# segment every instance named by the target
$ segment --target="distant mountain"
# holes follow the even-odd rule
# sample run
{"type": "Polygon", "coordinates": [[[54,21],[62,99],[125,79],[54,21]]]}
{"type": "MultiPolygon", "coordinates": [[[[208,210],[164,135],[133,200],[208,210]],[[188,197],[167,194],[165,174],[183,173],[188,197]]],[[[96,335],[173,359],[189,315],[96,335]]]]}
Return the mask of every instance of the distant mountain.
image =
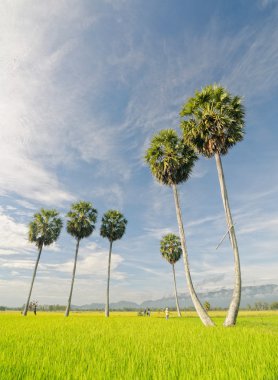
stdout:
{"type": "MultiPolygon", "coordinates": [[[[242,288],[241,307],[245,308],[248,304],[252,305],[256,302],[265,302],[270,303],[278,300],[278,285],[272,284],[256,286],[247,286],[242,288]]],[[[127,301],[121,301],[110,304],[110,309],[113,310],[136,309],[146,309],[144,308],[158,309],[168,307],[175,307],[175,297],[165,297],[157,300],[147,300],[140,304],[127,301]]],[[[227,308],[231,300],[232,293],[232,289],[224,289],[224,288],[217,291],[199,293],[198,296],[203,304],[206,300],[210,303],[212,308],[216,307],[227,308]]],[[[73,309],[84,310],[104,310],[105,305],[101,303],[94,303],[80,306],[72,306],[73,309]]],[[[181,308],[188,308],[193,306],[189,294],[179,294],[179,299],[181,308]]]]}

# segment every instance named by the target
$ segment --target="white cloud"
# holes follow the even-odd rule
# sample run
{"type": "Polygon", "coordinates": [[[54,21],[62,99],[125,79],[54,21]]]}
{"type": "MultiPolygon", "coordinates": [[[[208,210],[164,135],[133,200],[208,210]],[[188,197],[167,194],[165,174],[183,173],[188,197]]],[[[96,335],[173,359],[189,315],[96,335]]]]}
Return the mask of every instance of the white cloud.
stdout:
{"type": "MultiPolygon", "coordinates": [[[[80,245],[76,274],[78,276],[90,275],[104,278],[107,276],[108,254],[108,250],[106,251],[101,250],[97,244],[93,243],[84,246],[80,245]]],[[[48,263],[44,261],[39,263],[38,271],[48,274],[53,271],[67,274],[72,273],[74,260],[74,252],[72,252],[72,260],[70,260],[58,263],[48,263]]],[[[25,259],[16,257],[8,260],[0,259],[1,265],[4,268],[29,270],[32,271],[35,263],[35,254],[33,260],[24,258],[25,259]]],[[[111,272],[114,279],[119,280],[125,279],[126,275],[118,270],[119,265],[123,263],[124,259],[121,255],[112,252],[111,267],[111,272]]],[[[51,247],[43,248],[52,251],[59,250],[61,249],[52,245],[51,247]]],[[[21,240],[15,248],[20,247],[21,240]]],[[[13,223],[12,227],[19,226],[13,223]]],[[[6,244],[11,245],[10,240],[6,244]]],[[[23,248],[26,248],[26,242],[23,248]]]]}
{"type": "Polygon", "coordinates": [[[36,210],[36,207],[31,203],[27,201],[18,199],[17,198],[16,202],[18,205],[26,209],[35,210],[36,210]]]}
{"type": "MultiPolygon", "coordinates": [[[[87,249],[85,257],[82,248],[81,250],[82,255],[78,259],[77,268],[76,272],[77,276],[90,275],[99,277],[104,278],[107,274],[108,252],[93,252],[87,249]]],[[[120,255],[112,253],[111,266],[111,271],[113,278],[117,280],[121,280],[125,278],[125,274],[117,270],[118,266],[123,262],[123,258],[120,255]]],[[[62,263],[56,264],[46,264],[41,268],[48,270],[48,271],[53,270],[57,272],[72,273],[73,267],[73,260],[62,263]]]]}
{"type": "Polygon", "coordinates": [[[30,244],[28,243],[27,226],[24,224],[18,222],[11,217],[3,213],[0,208],[0,229],[1,233],[0,250],[0,255],[8,255],[17,253],[21,250],[26,250],[30,249],[30,244]]]}
{"type": "Polygon", "coordinates": [[[271,5],[276,4],[277,4],[277,0],[258,0],[259,5],[260,7],[265,8],[271,5]]]}
{"type": "MultiPolygon", "coordinates": [[[[92,17],[88,16],[82,4],[73,3],[70,9],[66,3],[36,4],[31,1],[28,7],[25,2],[1,4],[0,9],[1,24],[0,31],[2,45],[1,78],[2,88],[0,99],[0,118],[1,122],[0,159],[2,164],[0,170],[0,194],[16,193],[30,200],[48,204],[60,204],[73,200],[74,196],[63,187],[56,173],[56,167],[61,164],[69,166],[76,165],[76,159],[89,161],[103,161],[104,168],[97,167],[100,175],[105,175],[108,179],[116,170],[128,174],[125,163],[121,158],[117,158],[118,131],[110,127],[108,122],[98,117],[92,117],[92,113],[86,101],[81,101],[86,93],[91,91],[91,97],[97,98],[99,89],[103,87],[106,77],[103,75],[108,66],[102,66],[101,57],[93,43],[88,63],[98,54],[99,58],[96,62],[97,70],[92,71],[89,78],[86,73],[86,60],[76,57],[87,55],[88,49],[79,38],[81,31],[88,29],[99,20],[96,16],[92,17]],[[104,163],[111,160],[114,156],[114,168],[104,163]]],[[[112,64],[120,66],[121,62],[112,64]]],[[[125,179],[124,174],[120,179],[125,179]]]]}
{"type": "Polygon", "coordinates": [[[256,29],[248,27],[236,37],[237,42],[242,53],[235,61],[228,75],[226,74],[223,79],[224,83],[230,88],[234,89],[240,94],[244,95],[246,99],[255,100],[261,103],[265,101],[263,94],[269,97],[269,93],[277,86],[278,82],[276,75],[278,68],[278,48],[277,44],[278,34],[277,22],[278,18],[278,13],[275,9],[270,17],[265,21],[263,25],[258,25],[256,29]]]}
{"type": "Polygon", "coordinates": [[[146,231],[148,236],[152,237],[158,240],[161,240],[164,235],[171,233],[178,234],[176,225],[174,228],[167,227],[163,228],[145,228],[145,232],[146,231]]]}

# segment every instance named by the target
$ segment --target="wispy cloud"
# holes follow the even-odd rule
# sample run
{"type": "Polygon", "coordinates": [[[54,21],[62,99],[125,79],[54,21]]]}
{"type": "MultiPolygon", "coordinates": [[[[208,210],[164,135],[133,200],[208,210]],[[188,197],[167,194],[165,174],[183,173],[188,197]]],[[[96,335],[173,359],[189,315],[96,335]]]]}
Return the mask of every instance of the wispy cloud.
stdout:
{"type": "Polygon", "coordinates": [[[277,0],[258,0],[258,3],[260,7],[265,8],[269,6],[277,4],[277,0]]]}
{"type": "Polygon", "coordinates": [[[25,224],[17,222],[16,220],[9,216],[4,213],[3,209],[0,208],[0,227],[1,235],[0,250],[0,254],[5,256],[18,253],[18,251],[23,250],[27,250],[31,248],[28,243],[27,236],[27,227],[25,224]]]}

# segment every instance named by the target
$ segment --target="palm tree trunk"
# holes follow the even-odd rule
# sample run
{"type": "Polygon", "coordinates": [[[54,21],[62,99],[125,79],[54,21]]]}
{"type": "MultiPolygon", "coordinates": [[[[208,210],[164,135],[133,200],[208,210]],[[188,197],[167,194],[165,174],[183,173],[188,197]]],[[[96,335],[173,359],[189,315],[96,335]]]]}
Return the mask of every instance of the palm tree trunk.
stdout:
{"type": "Polygon", "coordinates": [[[111,261],[112,245],[112,241],[110,241],[109,255],[108,262],[108,271],[107,286],[106,303],[105,312],[105,316],[108,317],[109,317],[109,293],[110,275],[111,261]]]}
{"type": "Polygon", "coordinates": [[[189,266],[186,244],[184,229],[182,220],[182,216],[180,206],[178,190],[176,184],[172,185],[174,197],[176,210],[177,218],[182,249],[184,262],[184,266],[186,277],[187,283],[191,298],[197,313],[205,326],[214,326],[214,324],[206,312],[198,298],[193,286],[189,266]]]}
{"type": "Polygon", "coordinates": [[[30,300],[32,292],[34,282],[36,275],[37,269],[41,254],[42,250],[42,246],[38,248],[40,249],[39,250],[35,266],[34,270],[31,284],[27,300],[23,313],[23,316],[26,316],[28,311],[30,300]]]}
{"type": "Polygon", "coordinates": [[[77,239],[76,250],[75,254],[75,258],[73,270],[71,286],[70,293],[68,301],[68,304],[66,309],[65,316],[68,317],[69,315],[71,304],[72,295],[73,291],[74,282],[76,269],[77,259],[79,247],[80,239],[77,239]]]}
{"type": "Polygon", "coordinates": [[[172,265],[173,274],[174,282],[174,287],[175,293],[176,305],[178,317],[181,317],[181,314],[179,304],[177,290],[176,281],[175,268],[173,263],[172,265]]]}
{"type": "Polygon", "coordinates": [[[234,289],[231,302],[229,308],[224,324],[224,326],[231,326],[235,325],[239,309],[241,296],[241,277],[240,262],[237,241],[231,213],[229,203],[222,164],[220,155],[216,152],[215,157],[219,180],[222,198],[223,203],[226,216],[227,225],[228,225],[230,239],[233,250],[234,258],[235,279],[234,280],[234,289]]]}

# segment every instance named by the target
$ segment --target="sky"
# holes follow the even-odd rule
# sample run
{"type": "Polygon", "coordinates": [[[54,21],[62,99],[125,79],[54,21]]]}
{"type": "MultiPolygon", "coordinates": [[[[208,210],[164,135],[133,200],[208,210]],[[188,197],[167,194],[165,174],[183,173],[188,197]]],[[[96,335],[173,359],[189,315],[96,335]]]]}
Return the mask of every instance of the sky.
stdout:
{"type": "MultiPolygon", "coordinates": [[[[28,242],[28,223],[40,208],[56,208],[64,218],[72,203],[79,200],[90,201],[99,212],[95,232],[81,242],[72,302],[76,305],[105,301],[108,252],[108,241],[98,235],[102,214],[110,208],[120,210],[128,220],[126,235],[113,245],[110,302],[125,300],[137,302],[173,295],[172,267],[161,257],[159,246],[161,237],[168,232],[178,233],[173,196],[170,188],[159,185],[152,177],[144,161],[144,153],[153,134],[162,129],[173,128],[179,132],[179,112],[186,99],[207,84],[218,83],[224,86],[233,94],[243,96],[246,112],[245,138],[223,158],[223,163],[231,207],[236,229],[242,268],[243,287],[278,283],[277,267],[278,225],[278,154],[277,150],[278,84],[278,0],[162,0],[88,0],[68,1],[2,0],[0,7],[0,305],[21,306],[26,300],[37,255],[36,247],[28,242]]],[[[233,287],[233,257],[228,238],[215,250],[226,231],[226,225],[214,159],[200,157],[188,182],[179,187],[192,277],[197,293],[233,287]]],[[[75,247],[75,240],[67,234],[65,226],[56,244],[43,249],[32,296],[40,304],[66,304],[69,294],[75,247]]],[[[178,293],[187,293],[182,260],[176,264],[178,293]]]]}

